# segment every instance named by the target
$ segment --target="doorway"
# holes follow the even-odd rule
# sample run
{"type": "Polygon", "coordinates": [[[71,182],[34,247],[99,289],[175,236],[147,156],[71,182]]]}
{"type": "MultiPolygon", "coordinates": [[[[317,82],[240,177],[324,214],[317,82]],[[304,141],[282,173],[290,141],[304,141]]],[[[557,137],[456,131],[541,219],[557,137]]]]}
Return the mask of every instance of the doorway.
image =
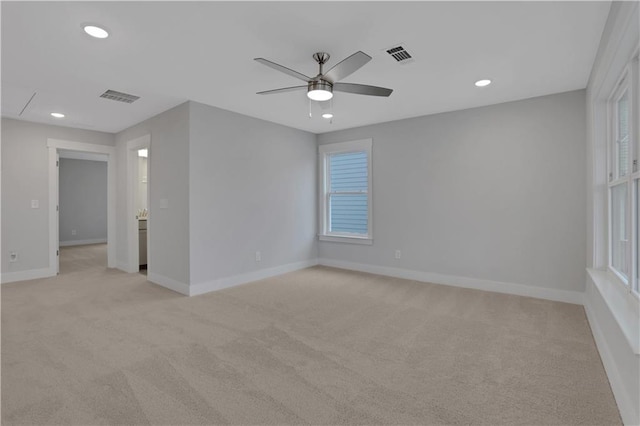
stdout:
{"type": "Polygon", "coordinates": [[[127,142],[127,204],[126,208],[127,218],[128,252],[128,272],[141,272],[145,274],[152,266],[150,245],[151,235],[151,212],[149,200],[151,173],[151,140],[150,135],[145,135],[127,142]]]}
{"type": "Polygon", "coordinates": [[[59,224],[58,228],[59,242],[59,256],[60,274],[82,271],[95,270],[103,270],[107,268],[107,217],[108,207],[107,202],[108,184],[107,155],[58,149],[58,187],[59,191],[58,200],[58,207],[59,224]]]}
{"type": "Polygon", "coordinates": [[[73,152],[79,155],[97,154],[106,156],[107,170],[107,233],[106,250],[107,256],[106,267],[111,268],[116,267],[116,258],[115,254],[116,240],[115,213],[116,179],[115,147],[109,146],[52,139],[47,139],[47,145],[49,153],[49,275],[57,275],[60,271],[60,240],[59,193],[59,152],[73,152]]]}

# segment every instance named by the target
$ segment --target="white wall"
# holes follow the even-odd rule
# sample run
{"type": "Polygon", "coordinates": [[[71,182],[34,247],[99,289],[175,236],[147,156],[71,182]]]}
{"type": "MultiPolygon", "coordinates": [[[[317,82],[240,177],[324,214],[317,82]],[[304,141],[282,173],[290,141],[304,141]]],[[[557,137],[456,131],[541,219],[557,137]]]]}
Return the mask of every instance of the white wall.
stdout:
{"type": "Polygon", "coordinates": [[[190,225],[191,285],[211,286],[215,280],[295,263],[316,261],[316,137],[312,134],[190,101],[190,185],[190,225]],[[255,251],[261,251],[261,262],[255,260],[255,251]]]}
{"type": "Polygon", "coordinates": [[[184,103],[121,132],[116,135],[118,165],[117,202],[117,213],[118,231],[116,256],[119,267],[126,270],[128,256],[126,220],[131,216],[135,217],[137,205],[127,212],[127,142],[145,135],[151,134],[151,145],[148,164],[149,172],[149,232],[148,256],[149,278],[154,274],[158,278],[185,286],[189,284],[189,110],[188,103],[184,103]],[[164,198],[168,203],[168,208],[160,208],[160,203],[164,198]]]}
{"type": "Polygon", "coordinates": [[[630,425],[640,425],[640,349],[638,345],[640,321],[640,307],[637,299],[621,284],[606,271],[607,263],[607,117],[606,101],[622,71],[640,42],[640,8],[637,2],[612,2],[610,13],[604,30],[587,89],[587,159],[586,163],[587,197],[587,264],[591,269],[586,281],[585,306],[592,331],[605,368],[624,423],[630,425]]]}
{"type": "Polygon", "coordinates": [[[515,102],[380,124],[319,135],[319,144],[373,138],[373,246],[326,242],[319,242],[319,258],[432,273],[452,277],[463,277],[566,291],[583,291],[585,279],[585,91],[574,91],[515,102]],[[393,258],[396,248],[403,252],[400,260],[393,258]]]}
{"type": "Polygon", "coordinates": [[[51,138],[63,140],[112,146],[114,142],[114,135],[106,133],[61,127],[2,118],[1,140],[2,160],[2,243],[1,266],[3,275],[43,270],[49,267],[48,176],[48,156],[47,139],[51,138]],[[17,262],[9,263],[9,252],[17,252],[20,258],[17,262]],[[39,209],[31,209],[31,200],[39,200],[39,209]]]}
{"type": "Polygon", "coordinates": [[[62,245],[71,245],[75,243],[100,242],[107,242],[107,213],[108,209],[107,198],[107,162],[60,158],[59,163],[59,240],[62,245]]]}

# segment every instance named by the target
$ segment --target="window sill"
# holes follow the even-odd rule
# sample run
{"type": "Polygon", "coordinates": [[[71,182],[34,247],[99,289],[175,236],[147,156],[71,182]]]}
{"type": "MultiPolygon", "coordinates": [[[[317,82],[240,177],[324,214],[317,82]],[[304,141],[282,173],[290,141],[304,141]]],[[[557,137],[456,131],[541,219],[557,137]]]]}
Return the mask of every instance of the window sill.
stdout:
{"type": "Polygon", "coordinates": [[[337,236],[329,235],[318,235],[320,241],[344,243],[366,245],[373,245],[373,239],[366,237],[337,236]]]}
{"type": "Polygon", "coordinates": [[[631,348],[636,355],[640,355],[640,340],[638,326],[640,315],[640,302],[637,296],[624,285],[614,273],[608,271],[604,271],[588,268],[587,271],[592,281],[621,330],[631,348]]]}

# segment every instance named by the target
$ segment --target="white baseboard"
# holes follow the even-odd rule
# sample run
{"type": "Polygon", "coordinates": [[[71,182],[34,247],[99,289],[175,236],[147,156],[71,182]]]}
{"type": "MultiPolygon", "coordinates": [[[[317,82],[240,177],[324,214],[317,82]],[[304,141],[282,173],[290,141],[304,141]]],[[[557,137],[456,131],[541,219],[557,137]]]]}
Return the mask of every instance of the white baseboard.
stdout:
{"type": "Polygon", "coordinates": [[[147,280],[153,283],[169,289],[179,293],[185,295],[189,296],[189,285],[185,283],[154,273],[148,272],[147,276],[147,280]]]}
{"type": "Polygon", "coordinates": [[[36,269],[21,271],[1,273],[0,282],[3,284],[20,281],[30,280],[56,276],[57,272],[51,268],[44,268],[40,269],[36,269]]]}
{"type": "Polygon", "coordinates": [[[445,285],[516,295],[583,305],[583,292],[570,291],[532,286],[479,279],[446,275],[391,267],[350,262],[324,258],[319,258],[317,264],[338,268],[358,271],[399,278],[445,285]]]}
{"type": "MultiPolygon", "coordinates": [[[[625,383],[625,372],[620,370],[618,360],[622,360],[623,364],[625,357],[619,351],[632,351],[625,341],[620,346],[614,347],[611,346],[596,315],[596,311],[592,305],[591,294],[599,296],[597,288],[587,289],[584,306],[588,321],[599,353],[604,367],[621,416],[622,420],[625,425],[636,425],[640,424],[640,414],[638,413],[637,402],[634,404],[634,397],[628,393],[625,383]]],[[[611,315],[611,324],[618,325],[611,313],[600,310],[603,313],[611,315]]],[[[634,354],[632,357],[636,363],[640,362],[640,357],[634,354]]],[[[608,310],[608,307],[604,301],[602,302],[604,309],[608,310]]],[[[586,285],[591,285],[588,281],[586,285]]]]}
{"type": "Polygon", "coordinates": [[[310,260],[292,263],[270,268],[263,269],[233,276],[215,280],[194,284],[189,287],[189,295],[193,296],[202,294],[251,282],[306,268],[317,265],[317,259],[310,260]]]}
{"type": "Polygon", "coordinates": [[[92,239],[80,240],[60,241],[58,245],[62,247],[67,246],[72,246],[85,245],[94,244],[107,243],[107,239],[105,238],[102,238],[98,239],[92,239]]]}
{"type": "Polygon", "coordinates": [[[118,269],[124,272],[130,273],[128,272],[130,272],[128,263],[124,262],[120,260],[117,260],[116,263],[116,269],[118,269]]]}

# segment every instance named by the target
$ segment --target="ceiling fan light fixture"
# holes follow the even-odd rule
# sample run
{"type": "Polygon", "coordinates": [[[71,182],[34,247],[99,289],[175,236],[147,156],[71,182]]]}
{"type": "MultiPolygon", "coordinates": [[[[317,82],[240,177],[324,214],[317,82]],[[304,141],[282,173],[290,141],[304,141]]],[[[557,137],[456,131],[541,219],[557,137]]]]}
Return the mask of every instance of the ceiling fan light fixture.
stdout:
{"type": "Polygon", "coordinates": [[[492,82],[492,80],[488,79],[482,79],[475,82],[475,84],[476,87],[485,87],[491,84],[492,82]]]}
{"type": "Polygon", "coordinates": [[[308,91],[307,95],[309,99],[316,101],[327,101],[333,97],[332,88],[331,84],[323,80],[309,82],[308,87],[308,91]]]}
{"type": "Polygon", "coordinates": [[[326,119],[330,119],[333,118],[333,114],[331,113],[326,113],[322,114],[322,117],[326,119]]]}
{"type": "Polygon", "coordinates": [[[333,93],[327,90],[310,90],[307,95],[311,100],[318,101],[325,101],[330,99],[333,97],[333,93]]]}

